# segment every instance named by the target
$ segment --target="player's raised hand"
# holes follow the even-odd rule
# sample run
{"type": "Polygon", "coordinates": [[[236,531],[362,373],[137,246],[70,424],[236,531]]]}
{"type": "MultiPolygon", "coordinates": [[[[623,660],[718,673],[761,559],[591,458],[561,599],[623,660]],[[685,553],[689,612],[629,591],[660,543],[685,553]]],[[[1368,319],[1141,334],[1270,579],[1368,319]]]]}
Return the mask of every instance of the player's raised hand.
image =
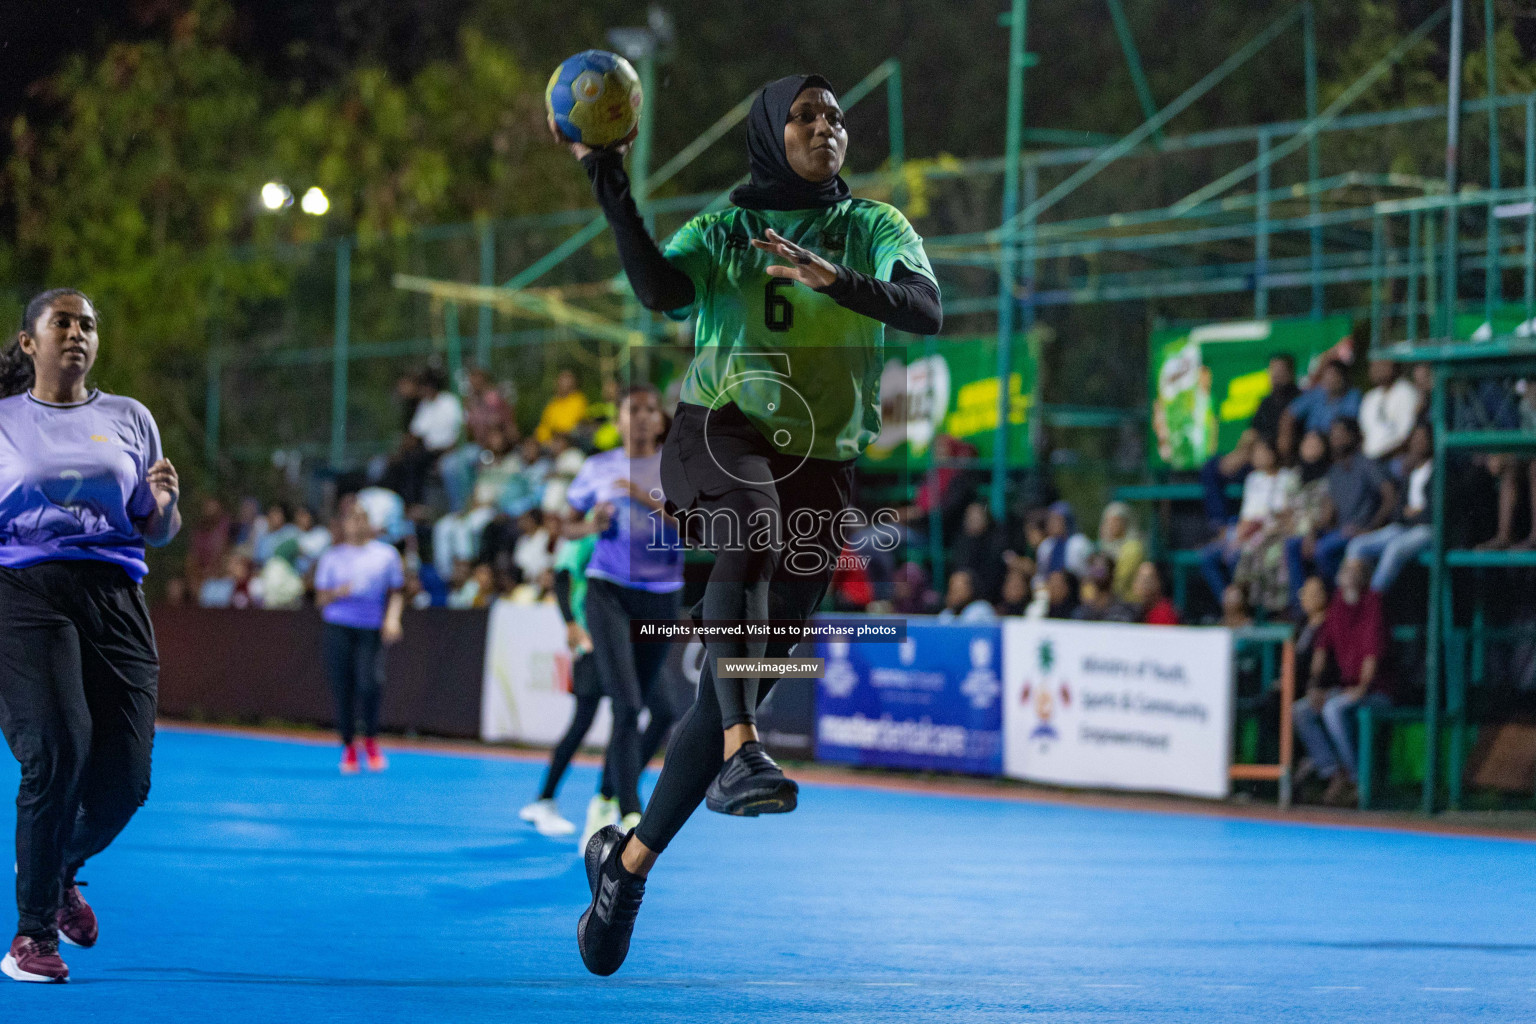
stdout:
{"type": "Polygon", "coordinates": [[[770,228],[763,239],[752,239],[753,246],[787,261],[789,265],[774,265],[767,268],[767,273],[771,276],[791,279],[816,290],[825,289],[837,280],[837,270],[835,265],[801,246],[788,240],[770,228]]]}

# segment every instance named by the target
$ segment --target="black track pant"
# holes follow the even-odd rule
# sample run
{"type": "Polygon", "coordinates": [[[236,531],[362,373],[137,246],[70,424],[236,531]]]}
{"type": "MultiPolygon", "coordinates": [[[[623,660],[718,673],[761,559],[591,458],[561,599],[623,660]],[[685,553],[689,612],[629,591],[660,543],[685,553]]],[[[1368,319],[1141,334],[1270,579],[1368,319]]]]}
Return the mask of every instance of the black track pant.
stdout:
{"type": "MultiPolygon", "coordinates": [[[[575,708],[566,732],[553,750],[539,799],[554,799],[561,781],[571,760],[590,728],[599,709],[603,694],[594,658],[588,653],[577,658],[573,665],[575,708]]],[[[611,799],[615,795],[611,777],[605,763],[599,792],[604,798],[611,799]]]]}
{"type": "Polygon", "coordinates": [[[630,619],[673,620],[678,616],[678,596],[675,592],[659,594],[619,585],[594,577],[589,580],[585,602],[586,624],[594,646],[593,654],[604,690],[611,699],[613,722],[605,766],[619,801],[621,814],[637,813],[642,809],[637,787],[643,766],[658,749],[675,720],[671,705],[658,683],[668,649],[667,643],[636,643],[631,640],[630,619]],[[637,720],[642,707],[649,707],[651,715],[645,736],[640,735],[637,720]]]}
{"type": "Polygon", "coordinates": [[[124,570],[109,562],[60,560],[20,569],[0,569],[0,727],[21,768],[16,837],[18,932],[35,937],[55,936],[55,914],[62,902],[62,880],[110,844],[148,797],[157,694],[158,660],[152,627],[141,591],[124,570]]]}
{"type": "Polygon", "coordinates": [[[373,739],[377,734],[385,661],[385,653],[380,630],[358,628],[326,623],[323,632],[324,659],[336,710],[336,727],[344,745],[352,745],[357,724],[361,720],[364,736],[373,739]]]}
{"type": "MultiPolygon", "coordinates": [[[[696,700],[682,718],[670,742],[663,768],[636,834],[646,847],[658,853],[664,850],[704,798],[709,785],[722,769],[724,739],[713,677],[713,660],[705,657],[696,700]]],[[[770,585],[770,614],[772,618],[805,621],[819,604],[831,573],[822,576],[776,578],[770,585]]],[[[777,640],[767,645],[766,657],[788,657],[793,644],[777,640]]],[[[761,699],[766,699],[775,679],[762,680],[761,699]]]]}

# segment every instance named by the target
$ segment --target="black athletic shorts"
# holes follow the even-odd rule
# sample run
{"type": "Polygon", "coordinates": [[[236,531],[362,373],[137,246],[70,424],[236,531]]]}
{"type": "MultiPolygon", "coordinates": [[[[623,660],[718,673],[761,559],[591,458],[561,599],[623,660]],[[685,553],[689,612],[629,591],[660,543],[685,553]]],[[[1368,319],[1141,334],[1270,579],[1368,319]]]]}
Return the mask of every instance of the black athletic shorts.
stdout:
{"type": "MultiPolygon", "coordinates": [[[[709,511],[720,497],[734,490],[756,490],[780,510],[795,539],[790,545],[816,544],[834,561],[842,548],[832,523],[838,514],[853,505],[855,460],[839,461],[789,455],[779,452],[735,404],[726,404],[715,410],[680,402],[663,450],[660,470],[667,511],[675,517],[685,510],[709,511]],[[796,513],[804,510],[799,522],[817,524],[814,532],[796,529],[796,513]]],[[[705,545],[694,528],[684,540],[694,547],[705,545]]],[[[685,528],[697,527],[697,520],[682,518],[685,528]]]]}

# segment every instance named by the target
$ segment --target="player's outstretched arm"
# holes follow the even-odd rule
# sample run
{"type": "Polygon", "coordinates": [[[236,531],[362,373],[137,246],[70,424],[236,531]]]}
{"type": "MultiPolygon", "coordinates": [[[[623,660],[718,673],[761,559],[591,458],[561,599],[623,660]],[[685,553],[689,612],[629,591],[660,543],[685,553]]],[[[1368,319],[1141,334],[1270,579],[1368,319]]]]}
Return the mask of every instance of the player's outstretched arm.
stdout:
{"type": "Polygon", "coordinates": [[[586,170],[596,198],[614,232],[621,263],[638,300],[648,309],[659,312],[684,309],[694,302],[695,290],[691,279],[667,260],[649,234],[633,200],[623,158],[631,139],[604,149],[596,149],[566,140],[551,123],[550,128],[558,140],[568,146],[586,170]]]}

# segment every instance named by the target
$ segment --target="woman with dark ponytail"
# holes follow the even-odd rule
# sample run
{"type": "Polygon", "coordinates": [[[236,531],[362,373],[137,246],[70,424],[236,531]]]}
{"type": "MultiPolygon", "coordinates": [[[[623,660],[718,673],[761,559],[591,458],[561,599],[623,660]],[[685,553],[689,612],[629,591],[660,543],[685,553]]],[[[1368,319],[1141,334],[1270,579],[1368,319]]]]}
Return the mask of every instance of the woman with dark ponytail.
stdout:
{"type": "Polygon", "coordinates": [[[96,308],[82,292],[57,288],[36,296],[26,307],[19,333],[0,353],[0,623],[0,729],[22,769],[17,808],[16,868],[19,927],[0,970],[20,981],[63,982],[69,977],[57,940],[88,947],[97,941],[98,921],[80,893],[76,874],[87,860],[107,847],[148,797],[159,661],[140,583],[146,574],[145,545],[164,546],[180,529],[178,474],[162,454],[157,425],[143,404],[86,386],[99,347],[96,308]]]}

